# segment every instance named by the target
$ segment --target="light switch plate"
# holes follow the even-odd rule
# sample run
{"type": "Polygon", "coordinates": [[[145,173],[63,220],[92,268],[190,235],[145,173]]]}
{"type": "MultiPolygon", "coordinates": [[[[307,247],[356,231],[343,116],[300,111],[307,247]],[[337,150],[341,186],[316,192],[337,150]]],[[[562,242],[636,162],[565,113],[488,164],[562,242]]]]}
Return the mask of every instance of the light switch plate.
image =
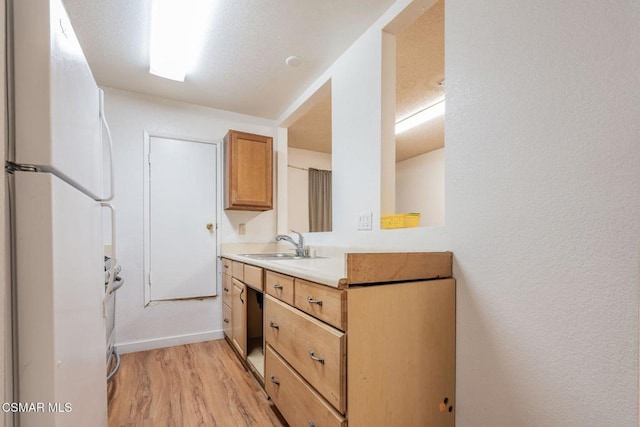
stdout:
{"type": "Polygon", "coordinates": [[[358,227],[357,229],[361,231],[366,230],[371,230],[372,228],[372,212],[368,211],[363,211],[365,212],[361,212],[359,216],[358,227]]]}

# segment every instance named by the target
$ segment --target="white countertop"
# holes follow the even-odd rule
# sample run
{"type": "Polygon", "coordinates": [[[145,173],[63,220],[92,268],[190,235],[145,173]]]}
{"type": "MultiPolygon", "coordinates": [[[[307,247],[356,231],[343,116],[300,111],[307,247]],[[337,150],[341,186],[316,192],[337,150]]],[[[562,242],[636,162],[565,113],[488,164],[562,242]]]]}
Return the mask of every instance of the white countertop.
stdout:
{"type": "MultiPolygon", "coordinates": [[[[294,259],[265,260],[244,256],[240,253],[222,253],[223,257],[249,264],[265,268],[265,269],[292,276],[318,283],[334,287],[339,287],[340,281],[346,277],[345,268],[345,258],[344,253],[325,257],[294,259]]],[[[260,253],[269,251],[256,251],[254,252],[242,252],[245,253],[260,253]]]]}
{"type": "Polygon", "coordinates": [[[306,258],[259,259],[245,254],[286,253],[294,254],[291,246],[275,243],[251,244],[247,243],[222,244],[221,256],[237,261],[257,266],[269,270],[337,288],[343,288],[354,284],[387,283],[452,277],[452,254],[448,252],[389,252],[367,248],[345,247],[313,246],[318,257],[306,258]]]}

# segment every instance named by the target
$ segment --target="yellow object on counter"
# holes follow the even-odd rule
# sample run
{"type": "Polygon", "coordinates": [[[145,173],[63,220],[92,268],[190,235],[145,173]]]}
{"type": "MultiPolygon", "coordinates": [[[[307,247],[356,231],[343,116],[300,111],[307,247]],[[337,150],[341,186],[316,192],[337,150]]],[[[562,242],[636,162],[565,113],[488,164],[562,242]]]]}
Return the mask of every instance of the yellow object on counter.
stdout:
{"type": "Polygon", "coordinates": [[[386,215],[381,216],[381,229],[388,229],[403,228],[418,227],[419,225],[421,214],[419,213],[408,213],[404,214],[386,215]]]}

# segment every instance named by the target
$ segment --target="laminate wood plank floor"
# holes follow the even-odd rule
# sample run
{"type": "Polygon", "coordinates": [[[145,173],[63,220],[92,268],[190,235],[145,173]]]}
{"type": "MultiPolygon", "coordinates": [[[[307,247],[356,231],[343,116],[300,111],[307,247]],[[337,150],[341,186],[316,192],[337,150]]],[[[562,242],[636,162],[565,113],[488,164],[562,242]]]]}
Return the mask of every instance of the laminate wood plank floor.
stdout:
{"type": "Polygon", "coordinates": [[[122,355],[120,369],[108,386],[109,408],[109,427],[206,426],[232,427],[236,426],[259,427],[282,427],[286,425],[274,408],[257,382],[243,366],[226,340],[218,340],[122,355]]]}

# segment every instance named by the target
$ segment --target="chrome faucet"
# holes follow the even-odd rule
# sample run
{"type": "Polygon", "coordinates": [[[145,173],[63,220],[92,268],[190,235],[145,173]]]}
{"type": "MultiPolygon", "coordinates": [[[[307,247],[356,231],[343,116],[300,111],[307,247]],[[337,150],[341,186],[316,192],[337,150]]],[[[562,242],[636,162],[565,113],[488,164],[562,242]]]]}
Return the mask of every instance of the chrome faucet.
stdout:
{"type": "Polygon", "coordinates": [[[275,238],[276,241],[280,241],[284,240],[294,245],[296,249],[296,256],[303,257],[307,257],[307,255],[304,246],[304,239],[301,233],[297,232],[298,231],[291,230],[291,232],[297,234],[299,238],[298,243],[294,239],[287,235],[277,235],[275,238]]]}

